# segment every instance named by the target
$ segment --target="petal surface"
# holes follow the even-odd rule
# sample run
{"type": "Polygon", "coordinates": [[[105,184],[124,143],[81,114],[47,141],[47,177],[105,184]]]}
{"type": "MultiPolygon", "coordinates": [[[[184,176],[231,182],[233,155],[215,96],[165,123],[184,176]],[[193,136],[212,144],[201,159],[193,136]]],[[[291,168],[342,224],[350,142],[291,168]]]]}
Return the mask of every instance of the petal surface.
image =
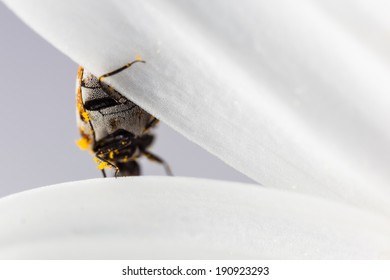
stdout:
{"type": "Polygon", "coordinates": [[[7,259],[241,259],[367,259],[390,258],[390,224],[387,218],[345,205],[306,195],[277,190],[267,189],[254,185],[199,179],[172,177],[129,177],[114,179],[98,179],[67,183],[28,191],[0,199],[0,259],[7,259]]]}

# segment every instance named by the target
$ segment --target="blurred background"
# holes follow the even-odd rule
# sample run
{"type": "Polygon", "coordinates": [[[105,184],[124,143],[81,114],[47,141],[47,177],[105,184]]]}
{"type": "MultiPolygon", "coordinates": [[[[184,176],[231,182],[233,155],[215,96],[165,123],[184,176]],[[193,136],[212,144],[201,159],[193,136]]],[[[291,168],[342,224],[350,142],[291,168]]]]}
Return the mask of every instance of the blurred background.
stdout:
{"type": "MultiPolygon", "coordinates": [[[[78,65],[37,35],[0,2],[0,82],[1,98],[0,121],[1,132],[0,137],[1,164],[0,172],[1,182],[0,197],[37,187],[71,181],[101,177],[101,173],[89,153],[81,150],[75,145],[75,140],[80,139],[76,125],[75,100],[75,82],[78,65]]],[[[158,138],[151,151],[165,159],[170,164],[175,176],[199,177],[244,182],[253,182],[252,180],[228,166],[221,161],[161,122],[155,132],[158,138]]],[[[144,175],[165,175],[163,167],[155,163],[142,159],[141,164],[144,175]]]]}

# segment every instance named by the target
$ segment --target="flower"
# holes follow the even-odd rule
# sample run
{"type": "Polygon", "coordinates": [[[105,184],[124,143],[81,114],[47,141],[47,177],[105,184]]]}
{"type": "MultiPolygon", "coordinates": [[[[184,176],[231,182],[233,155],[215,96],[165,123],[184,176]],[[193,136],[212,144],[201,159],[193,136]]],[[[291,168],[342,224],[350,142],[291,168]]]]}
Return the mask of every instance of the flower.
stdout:
{"type": "MultiPolygon", "coordinates": [[[[339,1],[335,3],[327,1],[240,1],[239,5],[234,1],[216,0],[206,4],[198,1],[109,1],[76,0],[64,1],[40,0],[7,0],[3,1],[35,30],[63,52],[96,75],[107,73],[140,55],[147,63],[107,79],[112,86],[152,114],[230,165],[267,187],[279,188],[312,196],[313,202],[320,198],[354,208],[384,221],[390,217],[390,171],[390,133],[386,122],[390,120],[389,75],[389,59],[381,43],[386,40],[387,17],[382,14],[382,1],[339,1]]],[[[301,215],[301,222],[311,215],[301,215]]],[[[383,223],[383,229],[388,232],[388,226],[383,223]]]]}

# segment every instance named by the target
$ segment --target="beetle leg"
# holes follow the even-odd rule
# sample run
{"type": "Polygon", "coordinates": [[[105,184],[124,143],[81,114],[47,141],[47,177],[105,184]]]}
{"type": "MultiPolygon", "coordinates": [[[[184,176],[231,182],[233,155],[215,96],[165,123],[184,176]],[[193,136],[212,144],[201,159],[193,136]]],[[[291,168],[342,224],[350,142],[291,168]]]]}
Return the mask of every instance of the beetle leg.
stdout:
{"type": "Polygon", "coordinates": [[[153,117],[151,121],[145,126],[143,133],[145,133],[151,128],[155,126],[159,121],[157,118],[153,117]]]}
{"type": "Polygon", "coordinates": [[[139,62],[146,63],[145,61],[137,59],[115,70],[103,75],[98,78],[99,82],[101,82],[104,78],[112,76],[130,67],[135,63],[139,62]]]}
{"type": "Polygon", "coordinates": [[[159,163],[163,165],[168,176],[173,176],[173,174],[169,166],[164,160],[153,154],[148,151],[145,151],[145,150],[141,152],[145,155],[145,157],[151,161],[153,161],[159,163]]]}
{"type": "Polygon", "coordinates": [[[104,78],[112,76],[130,67],[135,63],[140,62],[144,63],[146,62],[140,59],[136,59],[136,60],[129,63],[113,71],[103,75],[98,78],[98,81],[100,86],[109,96],[115,100],[120,104],[122,104],[128,102],[128,99],[114,89],[114,88],[107,84],[103,82],[104,78]]]}
{"type": "Polygon", "coordinates": [[[116,178],[117,178],[119,173],[119,169],[116,169],[114,176],[116,178]]]}
{"type": "MultiPolygon", "coordinates": [[[[105,159],[100,156],[100,155],[105,154],[100,151],[97,151],[95,155],[97,159],[99,159],[101,161],[106,163],[112,167],[116,170],[118,170],[118,167],[105,159]]],[[[106,176],[104,169],[102,169],[103,177],[107,177],[106,176]]]]}

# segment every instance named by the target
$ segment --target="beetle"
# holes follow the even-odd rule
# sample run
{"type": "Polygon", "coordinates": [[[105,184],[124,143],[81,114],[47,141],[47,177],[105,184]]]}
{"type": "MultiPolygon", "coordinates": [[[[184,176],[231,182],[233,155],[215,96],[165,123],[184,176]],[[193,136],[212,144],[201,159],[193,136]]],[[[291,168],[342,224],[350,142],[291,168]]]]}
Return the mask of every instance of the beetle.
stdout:
{"type": "Polygon", "coordinates": [[[141,170],[137,160],[139,157],[144,156],[148,159],[163,165],[168,175],[173,175],[168,165],[165,161],[148,150],[154,139],[154,135],[149,132],[158,123],[158,119],[153,116],[127,98],[108,84],[104,82],[104,79],[119,73],[129,68],[136,63],[147,63],[138,56],[135,60],[117,69],[99,77],[95,76],[80,65],[78,71],[76,88],[77,122],[81,137],[76,143],[82,150],[88,150],[95,155],[95,160],[98,164],[98,168],[102,171],[103,177],[106,177],[105,168],[115,168],[115,177],[120,176],[136,176],[141,174],[141,170]]]}

